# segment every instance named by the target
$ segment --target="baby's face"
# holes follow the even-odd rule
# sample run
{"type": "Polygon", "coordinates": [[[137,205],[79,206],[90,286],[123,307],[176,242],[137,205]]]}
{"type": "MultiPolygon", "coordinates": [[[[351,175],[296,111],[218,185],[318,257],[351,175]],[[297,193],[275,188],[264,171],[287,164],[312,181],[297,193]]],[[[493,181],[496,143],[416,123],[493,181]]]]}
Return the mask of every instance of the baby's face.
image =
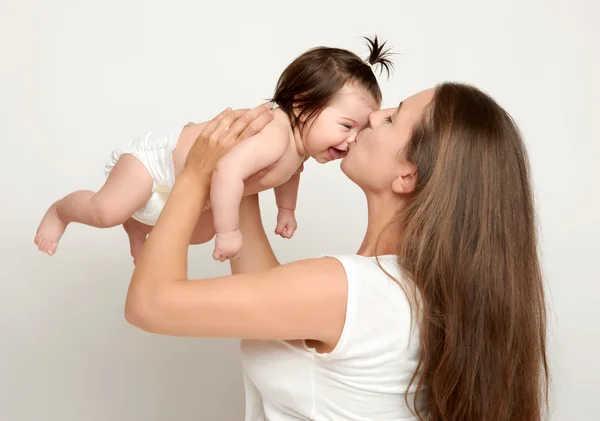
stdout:
{"type": "Polygon", "coordinates": [[[320,163],[325,163],[337,159],[342,158],[346,155],[349,143],[354,142],[358,133],[367,126],[370,113],[379,109],[379,104],[362,88],[354,84],[346,84],[336,95],[325,109],[321,113],[313,124],[309,121],[306,127],[307,132],[303,139],[303,144],[307,153],[320,163]]]}

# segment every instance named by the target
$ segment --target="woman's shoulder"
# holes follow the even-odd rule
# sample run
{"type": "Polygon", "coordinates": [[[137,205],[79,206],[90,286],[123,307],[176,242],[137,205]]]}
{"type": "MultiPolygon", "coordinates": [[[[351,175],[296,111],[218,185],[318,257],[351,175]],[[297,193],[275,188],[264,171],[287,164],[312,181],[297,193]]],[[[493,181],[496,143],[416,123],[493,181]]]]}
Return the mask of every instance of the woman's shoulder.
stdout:
{"type": "MultiPolygon", "coordinates": [[[[372,256],[364,256],[352,254],[343,255],[327,255],[322,257],[332,266],[337,265],[342,266],[346,282],[346,301],[344,323],[340,340],[332,355],[348,355],[363,346],[358,344],[371,343],[374,335],[378,337],[379,344],[385,343],[399,352],[405,348],[400,347],[396,350],[396,346],[400,343],[404,344],[410,335],[412,314],[411,306],[407,293],[411,291],[402,275],[397,256],[393,255],[372,256]]],[[[373,349],[369,344],[369,349],[374,352],[380,350],[376,345],[373,349]]]]}
{"type": "MultiPolygon", "coordinates": [[[[364,256],[353,254],[327,254],[286,264],[274,269],[273,276],[278,279],[283,279],[297,286],[294,294],[311,297],[351,312],[367,311],[371,308],[380,312],[386,307],[390,313],[406,310],[408,303],[406,292],[409,288],[402,275],[396,255],[364,256]]],[[[289,293],[289,287],[284,290],[289,293]]]]}
{"type": "Polygon", "coordinates": [[[322,256],[328,259],[334,259],[340,262],[348,276],[348,272],[352,272],[352,274],[360,274],[379,275],[384,278],[392,277],[395,279],[400,276],[400,266],[398,262],[398,257],[394,255],[366,256],[355,254],[332,254],[322,256]]]}
{"type": "Polygon", "coordinates": [[[400,268],[396,255],[364,256],[356,254],[323,254],[323,255],[292,262],[291,265],[296,266],[298,270],[318,271],[325,269],[328,275],[335,274],[344,277],[359,275],[363,274],[368,275],[379,275],[385,278],[400,276],[400,268]]]}
{"type": "Polygon", "coordinates": [[[329,267],[340,267],[344,270],[337,269],[336,274],[345,278],[348,294],[357,293],[360,297],[363,305],[371,300],[375,302],[385,297],[385,302],[401,302],[403,306],[406,300],[407,283],[404,278],[396,255],[365,256],[354,254],[330,254],[321,257],[328,262],[329,267]]]}
{"type": "Polygon", "coordinates": [[[332,255],[327,257],[337,260],[343,268],[347,279],[348,297],[348,304],[354,299],[356,305],[365,308],[371,306],[376,307],[387,306],[397,311],[400,307],[403,311],[408,307],[410,301],[407,294],[411,292],[410,284],[406,280],[402,273],[397,255],[366,256],[356,255],[332,255]]]}

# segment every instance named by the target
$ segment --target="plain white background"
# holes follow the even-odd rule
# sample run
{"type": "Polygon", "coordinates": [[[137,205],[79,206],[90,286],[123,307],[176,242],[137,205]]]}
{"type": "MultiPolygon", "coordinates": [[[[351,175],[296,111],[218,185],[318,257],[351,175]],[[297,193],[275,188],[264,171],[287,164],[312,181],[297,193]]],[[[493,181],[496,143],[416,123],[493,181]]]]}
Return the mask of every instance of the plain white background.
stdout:
{"type": "MultiPolygon", "coordinates": [[[[54,258],[38,253],[33,243],[36,227],[49,204],[72,190],[99,188],[104,180],[103,166],[111,151],[147,129],[166,124],[208,119],[226,107],[252,107],[270,96],[280,72],[297,54],[317,45],[339,46],[366,55],[360,36],[377,33],[394,48],[396,69],[391,80],[381,79],[385,107],[394,106],[406,96],[445,80],[470,82],[490,93],[512,114],[522,128],[531,158],[540,229],[540,247],[550,306],[550,353],[553,377],[552,420],[600,420],[597,396],[600,370],[597,358],[600,349],[598,292],[600,240],[598,115],[600,60],[597,4],[590,1],[369,1],[234,2],[110,0],[98,2],[67,0],[0,0],[0,130],[3,158],[0,166],[1,208],[0,353],[0,421],[192,420],[242,420],[243,400],[237,340],[173,338],[149,335],[128,325],[123,316],[124,296],[133,267],[123,229],[100,230],[79,225],[69,227],[54,258]]],[[[367,218],[362,193],[340,173],[338,163],[321,166],[311,161],[304,172],[297,214],[300,228],[292,241],[271,238],[282,262],[328,253],[352,253],[358,248],[367,218]]],[[[212,243],[192,248],[191,276],[226,274],[229,266],[211,261],[212,243]]],[[[276,216],[272,191],[261,194],[266,229],[274,229],[276,216]]]]}

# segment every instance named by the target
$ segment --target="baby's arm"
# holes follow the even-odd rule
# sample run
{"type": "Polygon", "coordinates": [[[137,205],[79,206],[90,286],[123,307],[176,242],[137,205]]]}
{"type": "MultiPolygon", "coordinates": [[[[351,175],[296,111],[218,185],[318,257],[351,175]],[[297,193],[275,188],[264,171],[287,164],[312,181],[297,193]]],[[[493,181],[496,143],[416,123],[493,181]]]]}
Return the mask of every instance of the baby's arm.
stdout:
{"type": "Polygon", "coordinates": [[[259,133],[241,142],[235,146],[218,162],[211,181],[211,205],[213,212],[213,221],[216,234],[216,243],[213,258],[223,261],[235,257],[241,246],[241,234],[239,230],[239,207],[244,191],[244,180],[252,175],[273,164],[283,157],[289,145],[288,134],[272,121],[259,133]]]}
{"type": "Polygon", "coordinates": [[[274,189],[275,196],[278,209],[277,224],[275,231],[276,234],[281,236],[284,238],[291,238],[297,228],[297,224],[294,213],[296,207],[300,178],[300,174],[303,169],[303,164],[294,175],[285,183],[275,188],[274,189]]]}

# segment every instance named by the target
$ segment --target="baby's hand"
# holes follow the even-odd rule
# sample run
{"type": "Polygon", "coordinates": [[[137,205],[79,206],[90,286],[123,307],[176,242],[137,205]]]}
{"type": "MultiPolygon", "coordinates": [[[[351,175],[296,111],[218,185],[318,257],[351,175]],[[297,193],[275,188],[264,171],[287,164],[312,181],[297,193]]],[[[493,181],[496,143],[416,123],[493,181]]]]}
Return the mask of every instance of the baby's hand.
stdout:
{"type": "Polygon", "coordinates": [[[280,208],[278,213],[277,220],[277,226],[275,230],[276,234],[284,238],[291,239],[297,227],[297,223],[295,217],[294,211],[288,209],[284,209],[280,208]]]}
{"type": "Polygon", "coordinates": [[[226,260],[233,260],[239,257],[239,253],[242,246],[242,234],[239,229],[231,232],[218,234],[215,235],[215,246],[213,254],[213,258],[222,262],[226,260]]]}

